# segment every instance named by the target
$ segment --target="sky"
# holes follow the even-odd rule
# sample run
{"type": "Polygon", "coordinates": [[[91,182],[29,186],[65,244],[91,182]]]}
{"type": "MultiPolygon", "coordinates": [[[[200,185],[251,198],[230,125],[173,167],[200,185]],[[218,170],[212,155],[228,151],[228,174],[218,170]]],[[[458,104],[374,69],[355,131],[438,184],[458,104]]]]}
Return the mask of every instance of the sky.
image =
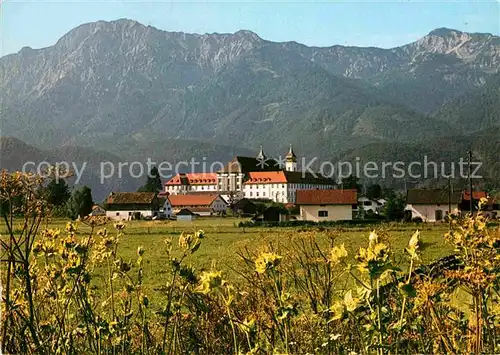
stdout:
{"type": "Polygon", "coordinates": [[[414,41],[436,28],[445,27],[468,32],[485,32],[500,35],[500,0],[478,1],[375,1],[371,0],[359,1],[313,1],[309,0],[275,1],[256,0],[243,2],[206,0],[201,2],[190,0],[178,1],[63,0],[0,0],[0,56],[18,51],[25,46],[38,48],[50,46],[71,29],[83,23],[104,20],[110,21],[122,18],[127,18],[168,31],[179,31],[193,33],[228,33],[244,29],[254,31],[262,38],[274,41],[294,41],[311,46],[329,46],[337,44],[356,46],[373,46],[387,48],[398,46],[414,41]]]}

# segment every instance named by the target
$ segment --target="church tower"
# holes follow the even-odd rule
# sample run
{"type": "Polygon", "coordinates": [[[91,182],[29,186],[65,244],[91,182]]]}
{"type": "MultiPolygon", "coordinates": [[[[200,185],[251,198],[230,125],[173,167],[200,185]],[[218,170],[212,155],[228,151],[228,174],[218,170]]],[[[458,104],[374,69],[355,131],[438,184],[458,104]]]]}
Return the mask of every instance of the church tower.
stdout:
{"type": "Polygon", "coordinates": [[[267,158],[265,154],[264,153],[263,148],[264,147],[260,146],[260,150],[256,158],[257,159],[260,161],[265,161],[267,158]]]}
{"type": "Polygon", "coordinates": [[[286,157],[285,167],[286,171],[297,171],[297,158],[292,148],[292,146],[290,143],[290,147],[286,157]]]}

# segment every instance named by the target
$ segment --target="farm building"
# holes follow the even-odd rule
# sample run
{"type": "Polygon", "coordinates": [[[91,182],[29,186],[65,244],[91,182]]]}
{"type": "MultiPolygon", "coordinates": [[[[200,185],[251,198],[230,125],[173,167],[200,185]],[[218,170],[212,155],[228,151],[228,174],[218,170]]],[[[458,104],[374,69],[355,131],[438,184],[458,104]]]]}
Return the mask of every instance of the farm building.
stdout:
{"type": "Polygon", "coordinates": [[[262,221],[267,222],[280,222],[285,221],[288,219],[288,215],[286,211],[279,207],[275,206],[268,206],[270,207],[266,208],[262,214],[256,216],[251,220],[262,222],[262,221]]]}
{"type": "Polygon", "coordinates": [[[111,192],[106,201],[106,208],[107,206],[106,216],[115,220],[125,220],[140,219],[146,217],[152,217],[158,215],[159,211],[159,201],[156,193],[150,192],[111,192]]]}
{"type": "Polygon", "coordinates": [[[218,194],[207,193],[205,194],[188,194],[168,195],[167,197],[174,212],[175,213],[183,209],[188,209],[202,216],[212,216],[225,214],[228,207],[227,202],[218,194]]]}
{"type": "Polygon", "coordinates": [[[443,189],[410,189],[407,193],[406,207],[405,210],[411,212],[411,218],[420,218],[424,221],[429,222],[441,221],[447,214],[459,209],[462,198],[462,191],[450,191],[443,189]]]}
{"type": "Polygon", "coordinates": [[[231,206],[232,210],[239,215],[243,216],[247,216],[254,215],[257,211],[257,207],[255,203],[250,200],[246,198],[243,198],[235,203],[231,206]]]}
{"type": "Polygon", "coordinates": [[[192,212],[190,209],[184,208],[182,209],[176,213],[177,220],[180,221],[191,221],[197,218],[198,215],[197,214],[192,212]]]}
{"type": "Polygon", "coordinates": [[[328,189],[326,190],[297,190],[297,203],[300,207],[300,216],[301,220],[320,221],[353,220],[353,211],[357,211],[357,190],[353,189],[328,189]]]}
{"type": "Polygon", "coordinates": [[[159,204],[159,209],[160,215],[166,218],[171,218],[173,214],[173,212],[171,204],[167,196],[163,196],[163,197],[158,196],[159,204]]]}

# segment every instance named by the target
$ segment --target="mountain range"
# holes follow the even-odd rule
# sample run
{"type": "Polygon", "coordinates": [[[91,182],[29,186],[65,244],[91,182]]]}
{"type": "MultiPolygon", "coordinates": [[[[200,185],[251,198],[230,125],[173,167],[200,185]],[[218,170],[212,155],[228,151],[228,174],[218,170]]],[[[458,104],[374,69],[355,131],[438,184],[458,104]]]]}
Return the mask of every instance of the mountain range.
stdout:
{"type": "MultiPolygon", "coordinates": [[[[0,57],[0,87],[1,133],[12,146],[33,147],[52,157],[67,157],[70,151],[77,160],[87,156],[124,160],[152,158],[173,161],[205,156],[213,160],[225,158],[236,152],[252,154],[260,144],[270,153],[283,154],[291,142],[300,154],[327,159],[349,157],[355,152],[363,153],[366,159],[395,147],[408,158],[429,148],[436,157],[462,156],[465,150],[471,148],[485,159],[489,159],[482,144],[486,134],[493,147],[498,147],[499,135],[492,134],[500,125],[500,37],[489,34],[469,33],[443,28],[434,30],[416,42],[390,49],[336,46],[326,47],[310,47],[294,42],[277,43],[262,39],[255,33],[243,30],[232,34],[192,34],[164,31],[129,20],[85,24],[73,29],[52,46],[40,49],[24,48],[18,53],[0,57]],[[435,142],[462,142],[442,146],[435,142]]],[[[494,154],[487,163],[489,177],[498,179],[498,159],[494,154]]],[[[14,164],[2,158],[1,166],[12,168],[14,164]]]]}

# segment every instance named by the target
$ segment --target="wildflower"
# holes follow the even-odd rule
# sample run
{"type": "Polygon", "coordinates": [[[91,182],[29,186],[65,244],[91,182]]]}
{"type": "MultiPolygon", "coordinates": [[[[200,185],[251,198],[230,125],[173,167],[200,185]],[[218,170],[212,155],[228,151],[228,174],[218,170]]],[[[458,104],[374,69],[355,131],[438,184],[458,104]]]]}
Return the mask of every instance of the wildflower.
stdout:
{"type": "Polygon", "coordinates": [[[413,235],[410,240],[409,243],[409,248],[417,249],[419,245],[419,240],[420,232],[417,230],[413,235]]]}
{"type": "Polygon", "coordinates": [[[219,271],[212,271],[210,272],[203,272],[200,277],[200,283],[197,289],[197,292],[205,294],[209,294],[210,292],[219,288],[223,285],[224,282],[222,278],[222,273],[219,271]]]}
{"type": "Polygon", "coordinates": [[[265,273],[268,270],[272,269],[276,267],[280,264],[282,257],[276,254],[272,253],[262,253],[255,261],[256,271],[261,274],[265,273]]]}
{"type": "Polygon", "coordinates": [[[179,247],[184,250],[188,250],[191,246],[192,241],[193,239],[193,235],[191,234],[185,234],[183,232],[179,238],[179,247]]]}
{"type": "Polygon", "coordinates": [[[143,255],[145,251],[144,247],[142,245],[138,247],[137,252],[138,256],[143,256],[143,255]]]}
{"type": "Polygon", "coordinates": [[[66,227],[66,231],[70,233],[76,232],[77,228],[77,225],[76,224],[71,222],[67,222],[66,227]]]}
{"type": "Polygon", "coordinates": [[[370,245],[378,243],[378,236],[375,231],[372,231],[369,236],[369,243],[370,245]]]}
{"type": "Polygon", "coordinates": [[[421,233],[417,230],[410,239],[409,242],[408,247],[405,249],[408,254],[413,258],[418,258],[417,251],[417,250],[419,247],[420,239],[419,241],[420,234],[421,233]]]}
{"type": "Polygon", "coordinates": [[[98,230],[96,234],[99,236],[103,237],[107,237],[107,233],[108,234],[106,229],[104,228],[102,228],[98,230]]]}
{"type": "Polygon", "coordinates": [[[250,318],[250,319],[245,318],[244,321],[239,324],[238,325],[241,331],[245,332],[246,333],[252,333],[256,330],[255,325],[256,322],[254,318],[250,318]]]}
{"type": "Polygon", "coordinates": [[[482,197],[479,201],[479,209],[481,209],[488,203],[488,199],[486,197],[482,197]]]}
{"type": "Polygon", "coordinates": [[[329,261],[334,265],[338,264],[339,263],[348,256],[347,250],[345,248],[344,244],[341,244],[340,247],[335,246],[335,247],[331,249],[329,257],[329,261]]]}
{"type": "Polygon", "coordinates": [[[344,318],[346,309],[344,303],[342,302],[337,302],[332,306],[331,306],[329,310],[332,315],[332,316],[329,321],[340,320],[344,318]]]}
{"type": "Polygon", "coordinates": [[[114,228],[118,230],[123,230],[125,228],[125,224],[123,222],[119,221],[119,222],[114,223],[114,228]]]}
{"type": "Polygon", "coordinates": [[[344,304],[347,310],[347,311],[352,312],[357,308],[359,301],[359,299],[353,297],[352,294],[352,290],[350,290],[345,294],[344,299],[344,304]]]}

